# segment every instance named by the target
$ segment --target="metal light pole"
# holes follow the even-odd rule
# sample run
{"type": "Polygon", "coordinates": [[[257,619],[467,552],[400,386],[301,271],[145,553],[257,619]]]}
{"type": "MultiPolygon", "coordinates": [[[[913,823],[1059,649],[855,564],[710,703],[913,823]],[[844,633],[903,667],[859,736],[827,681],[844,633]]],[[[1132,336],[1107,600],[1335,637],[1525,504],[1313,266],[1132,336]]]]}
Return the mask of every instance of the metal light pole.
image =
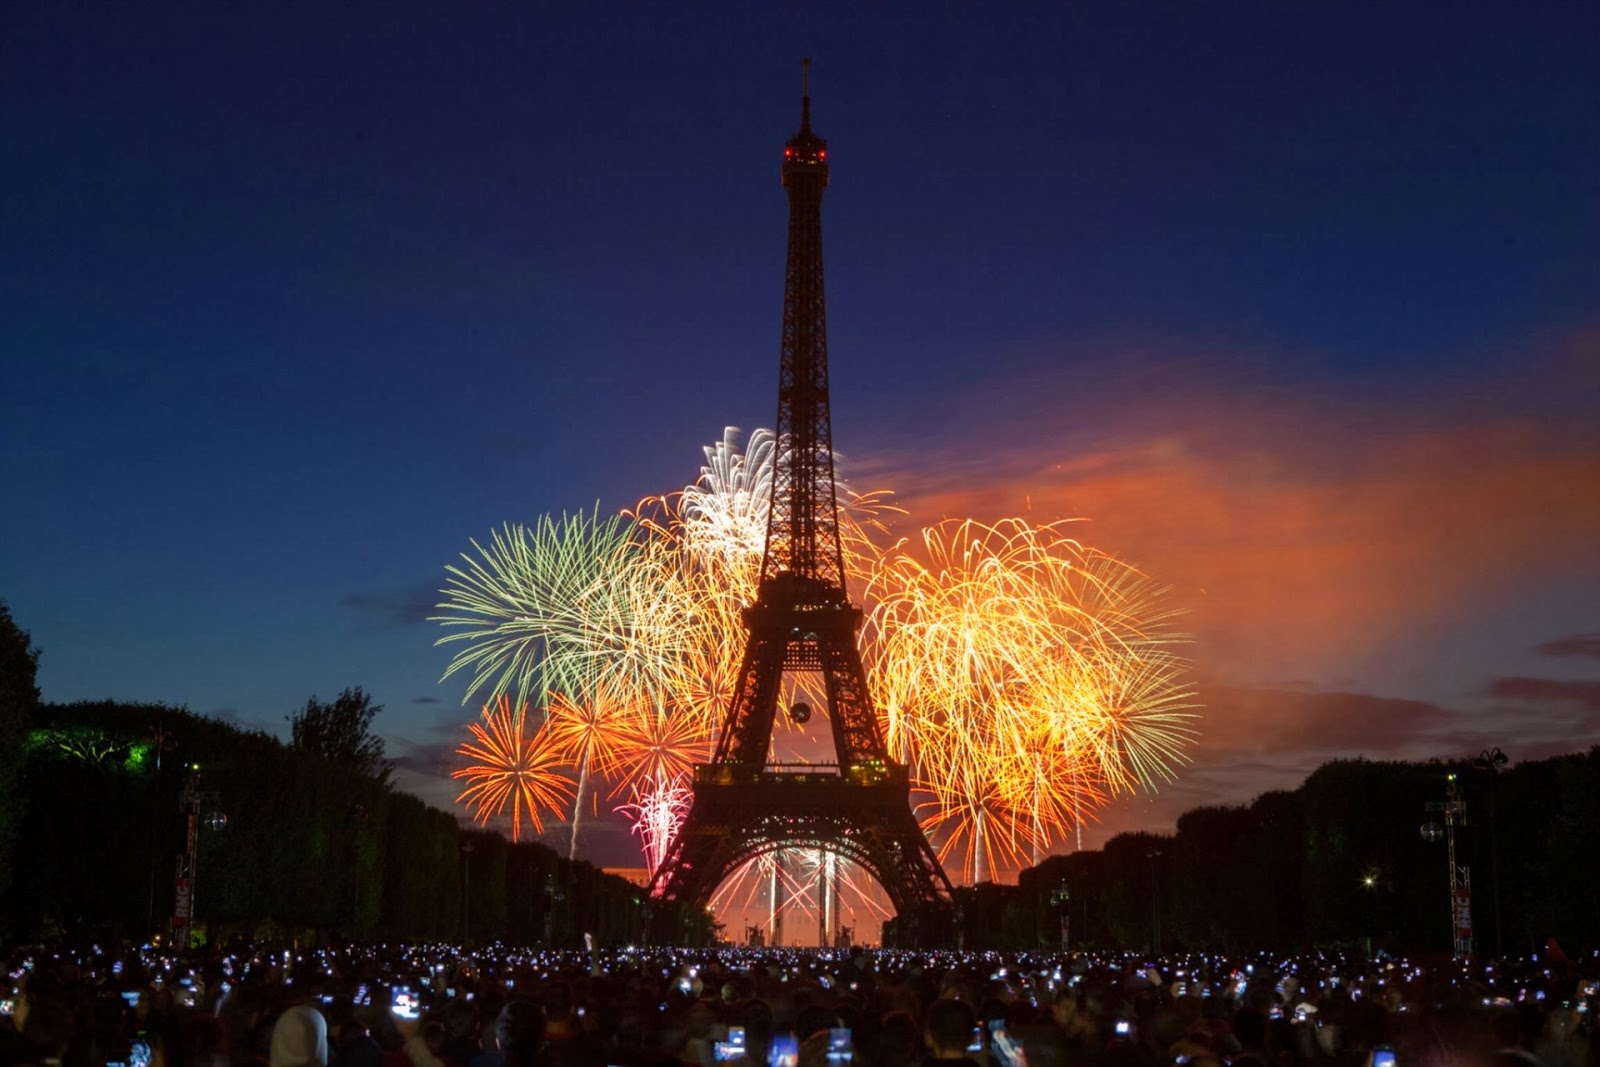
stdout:
{"type": "Polygon", "coordinates": [[[1374,867],[1368,869],[1363,875],[1361,881],[1363,887],[1367,892],[1368,899],[1367,914],[1368,933],[1365,939],[1366,945],[1365,955],[1368,960],[1372,960],[1372,930],[1376,925],[1376,895],[1382,871],[1378,868],[1374,867]]]}
{"type": "Polygon", "coordinates": [[[556,905],[559,897],[553,872],[547,876],[544,888],[542,901],[543,909],[543,942],[546,947],[552,947],[556,905]]]}
{"type": "MultiPolygon", "coordinates": [[[[1442,802],[1425,803],[1425,811],[1442,813],[1445,821],[1443,834],[1446,844],[1449,879],[1453,953],[1456,958],[1470,957],[1473,952],[1473,931],[1472,927],[1470,869],[1467,865],[1457,863],[1455,839],[1456,825],[1466,825],[1466,806],[1459,793],[1456,773],[1449,773],[1446,778],[1446,799],[1442,802]]],[[[1429,823],[1423,827],[1424,839],[1436,842],[1439,836],[1437,824],[1429,823]]]]}
{"type": "Polygon", "coordinates": [[[1070,894],[1067,880],[1063,877],[1058,888],[1050,893],[1050,903],[1057,912],[1059,918],[1061,950],[1065,955],[1069,950],[1070,910],[1070,894]]]}
{"type": "Polygon", "coordinates": [[[157,826],[161,821],[157,815],[161,793],[163,753],[172,749],[176,745],[171,732],[164,728],[164,718],[158,717],[157,723],[150,725],[148,739],[154,750],[156,758],[154,783],[151,798],[149,824],[147,930],[153,934],[156,929],[154,914],[154,900],[158,851],[157,838],[157,826]]]}
{"type": "Polygon", "coordinates": [[[190,947],[195,914],[195,882],[197,867],[199,832],[202,822],[207,829],[219,830],[226,826],[227,818],[217,807],[219,794],[214,791],[201,791],[200,786],[200,767],[192,764],[180,799],[179,810],[185,817],[185,833],[183,850],[177,858],[174,909],[171,927],[171,943],[182,950],[190,947]]]}

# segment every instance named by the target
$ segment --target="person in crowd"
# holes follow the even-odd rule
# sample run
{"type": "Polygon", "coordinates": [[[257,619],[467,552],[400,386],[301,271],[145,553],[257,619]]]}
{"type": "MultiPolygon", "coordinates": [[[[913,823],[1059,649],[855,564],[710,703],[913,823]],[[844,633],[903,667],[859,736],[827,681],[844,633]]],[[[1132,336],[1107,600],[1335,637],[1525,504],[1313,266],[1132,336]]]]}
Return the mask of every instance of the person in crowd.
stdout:
{"type": "Polygon", "coordinates": [[[320,1011],[309,1005],[302,1004],[289,1007],[278,1018],[272,1030],[269,1059],[270,1067],[327,1067],[329,1060],[326,1020],[320,1011]]]}
{"type": "Polygon", "coordinates": [[[976,1016],[971,1008],[960,1000],[941,998],[928,1006],[923,1025],[923,1036],[928,1052],[923,1063],[949,1067],[953,1064],[980,1067],[972,1057],[972,1047],[979,1039],[976,1016]]]}

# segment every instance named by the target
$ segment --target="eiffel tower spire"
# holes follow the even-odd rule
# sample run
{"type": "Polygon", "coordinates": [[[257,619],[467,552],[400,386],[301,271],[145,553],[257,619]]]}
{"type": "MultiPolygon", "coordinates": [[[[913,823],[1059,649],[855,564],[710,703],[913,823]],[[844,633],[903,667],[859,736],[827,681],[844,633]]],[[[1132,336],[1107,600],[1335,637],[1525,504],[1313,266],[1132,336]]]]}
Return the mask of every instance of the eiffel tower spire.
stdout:
{"type": "Polygon", "coordinates": [[[785,146],[782,177],[790,208],[780,361],[780,385],[776,425],[778,453],[762,570],[763,583],[787,573],[829,586],[844,601],[844,572],[837,516],[830,414],[820,206],[829,178],[826,141],[816,136],[810,125],[809,62],[804,61],[801,127],[785,146]]]}

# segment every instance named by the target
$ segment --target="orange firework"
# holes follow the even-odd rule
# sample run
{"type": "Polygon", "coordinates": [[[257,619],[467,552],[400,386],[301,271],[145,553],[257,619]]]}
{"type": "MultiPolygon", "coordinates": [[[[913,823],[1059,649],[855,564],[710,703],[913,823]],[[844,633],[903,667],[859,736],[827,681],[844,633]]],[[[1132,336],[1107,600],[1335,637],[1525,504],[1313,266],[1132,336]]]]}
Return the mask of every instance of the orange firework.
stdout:
{"type": "Polygon", "coordinates": [[[945,857],[959,857],[966,878],[978,882],[1030,855],[1035,860],[1068,830],[1077,830],[1111,795],[1168,781],[1193,735],[1192,692],[1185,687],[1186,661],[1173,650],[1184,638],[1170,629],[1173,614],[1161,606],[1162,591],[1136,570],[1070,538],[1065,522],[1034,526],[1021,518],[989,525],[951,521],[923,531],[922,560],[901,548],[882,559],[867,590],[873,605],[866,648],[893,755],[911,764],[924,799],[924,825],[945,857]]]}
{"type": "Polygon", "coordinates": [[[605,768],[608,774],[617,778],[619,783],[613,795],[640,782],[673,783],[685,780],[695,763],[708,759],[710,737],[696,720],[687,716],[661,714],[645,709],[624,719],[620,728],[617,743],[605,768]]]}
{"type": "MultiPolygon", "coordinates": [[[[576,859],[584,803],[590,792],[591,771],[605,773],[605,769],[619,759],[626,743],[623,726],[625,708],[610,694],[613,687],[600,683],[586,688],[582,701],[564,692],[554,693],[542,731],[548,738],[561,762],[577,769],[577,783],[571,809],[569,836],[569,859],[576,859]]],[[[625,688],[620,695],[625,700],[631,695],[625,688]]]]}
{"type": "MultiPolygon", "coordinates": [[[[857,494],[837,484],[846,571],[869,579],[854,590],[868,612],[861,643],[890,756],[910,766],[919,816],[952,875],[974,883],[1011,872],[1076,832],[1112,798],[1169,781],[1194,736],[1193,694],[1165,593],[1138,570],[1074,540],[1070,523],[948,521],[922,531],[917,543],[883,548],[888,505],[882,493],[857,494]]],[[[644,499],[623,521],[582,516],[506,533],[446,590],[458,612],[442,619],[468,646],[451,670],[472,666],[475,685],[521,686],[549,707],[549,719],[535,738],[553,782],[557,764],[575,769],[577,791],[563,778],[543,807],[571,798],[573,843],[592,775],[601,775],[640,819],[665,826],[653,799],[686,788],[691,764],[708,757],[739,677],[746,636],[742,612],[756,597],[778,443],[758,429],[744,445],[731,427],[706,453],[699,480],[677,493],[644,499]]],[[[773,759],[816,760],[810,739],[828,732],[820,718],[803,728],[780,716],[786,732],[773,759]]],[[[827,706],[816,672],[786,675],[783,701],[827,706]]],[[[511,795],[507,787],[493,796],[501,811],[511,795]]]]}
{"type": "Polygon", "coordinates": [[[526,705],[514,709],[509,697],[502,696],[496,705],[485,705],[482,722],[467,725],[474,740],[463,743],[456,752],[473,763],[452,772],[452,778],[469,782],[456,801],[474,808],[473,817],[481,826],[510,807],[513,841],[519,840],[524,814],[541,833],[544,828],[541,815],[544,810],[558,814],[574,795],[572,784],[560,771],[563,755],[549,734],[541,729],[528,736],[526,705]]]}

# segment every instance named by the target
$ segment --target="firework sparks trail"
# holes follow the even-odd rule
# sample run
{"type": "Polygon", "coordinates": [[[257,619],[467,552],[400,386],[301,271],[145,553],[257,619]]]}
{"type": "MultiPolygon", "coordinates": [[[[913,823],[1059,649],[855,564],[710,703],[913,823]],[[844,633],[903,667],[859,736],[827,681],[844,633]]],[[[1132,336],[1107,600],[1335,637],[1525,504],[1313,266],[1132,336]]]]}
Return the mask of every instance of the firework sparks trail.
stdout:
{"type": "Polygon", "coordinates": [[[622,706],[609,692],[592,687],[583,703],[579,703],[565,693],[553,693],[544,727],[563,764],[577,768],[577,782],[570,816],[569,859],[576,858],[584,801],[589,794],[591,771],[603,772],[620,758],[628,745],[628,738],[622,706]]]}
{"type": "Polygon", "coordinates": [[[639,782],[652,783],[685,781],[694,765],[709,758],[709,736],[697,721],[688,716],[655,713],[652,709],[644,708],[620,720],[616,747],[601,771],[619,782],[612,795],[639,782]]]}
{"type": "Polygon", "coordinates": [[[838,925],[837,917],[845,908],[847,900],[859,905],[879,920],[891,919],[894,913],[883,898],[883,894],[870,874],[845,856],[825,849],[800,849],[790,854],[798,856],[798,869],[803,880],[802,887],[815,901],[821,888],[824,872],[829,873],[835,880],[833,894],[835,898],[833,909],[835,921],[830,926],[830,932],[835,932],[838,925]]]}
{"type": "MultiPolygon", "coordinates": [[[[1137,570],[1077,542],[1064,524],[946,522],[923,531],[919,547],[882,548],[888,507],[880,493],[856,494],[840,482],[841,532],[850,571],[867,574],[864,651],[892,756],[911,766],[921,818],[943,859],[957,862],[971,882],[1040,858],[1045,850],[1115,796],[1168,781],[1193,737],[1192,695],[1163,591],[1137,570]]],[[[755,599],[777,446],[769,431],[754,431],[742,451],[731,427],[706,452],[699,480],[676,494],[647,499],[626,516],[544,518],[532,530],[508,526],[451,573],[440,623],[460,629],[440,641],[466,641],[446,675],[471,668],[474,686],[533,693],[549,705],[552,734],[584,790],[592,768],[635,802],[685,780],[690,764],[707,757],[739,674],[744,644],[741,610],[755,599]]],[[[820,680],[805,674],[784,678],[820,708],[826,696],[808,690],[820,680]]],[[[731,900],[747,878],[740,874],[719,889],[718,901],[731,900]]]]}
{"type": "Polygon", "coordinates": [[[1161,606],[1162,591],[1140,572],[1069,537],[1066,523],[1034,525],[1018,518],[989,525],[950,521],[922,532],[923,561],[902,546],[881,560],[867,591],[872,605],[866,649],[893,756],[911,764],[923,801],[924,825],[945,859],[957,859],[967,879],[978,882],[1030,855],[1036,859],[1067,830],[1077,827],[1111,796],[1167,781],[1193,735],[1192,694],[1183,683],[1188,664],[1174,649],[1185,639],[1170,629],[1174,614],[1161,606]]]}
{"type": "MultiPolygon", "coordinates": [[[[764,429],[753,430],[741,451],[738,428],[727,427],[717,445],[706,446],[699,480],[675,494],[643,500],[634,512],[642,528],[651,532],[657,546],[670,546],[678,555],[678,567],[668,580],[678,584],[669,600],[687,606],[674,618],[680,638],[669,684],[676,708],[702,722],[714,748],[715,735],[738,681],[746,641],[742,612],[756,597],[767,527],[775,464],[779,458],[774,434],[764,429]]],[[[841,508],[841,535],[848,569],[859,570],[878,553],[876,542],[884,537],[883,517],[893,511],[881,492],[859,493],[842,481],[835,483],[841,508]]],[[[826,703],[817,678],[797,679],[813,705],[826,703]]]]}
{"type": "Polygon", "coordinates": [[[632,832],[640,835],[641,845],[649,870],[653,873],[660,867],[670,843],[685,819],[692,802],[692,792],[680,782],[658,779],[649,783],[649,788],[633,787],[632,800],[614,809],[632,822],[632,832]]]}
{"type": "Polygon", "coordinates": [[[496,705],[485,705],[482,721],[467,725],[472,739],[456,749],[458,755],[472,762],[452,772],[451,778],[468,782],[456,801],[473,809],[473,817],[481,826],[510,807],[513,841],[519,841],[524,815],[538,831],[543,832],[542,811],[559,813],[574,793],[569,779],[560,772],[562,755],[550,737],[542,728],[529,736],[527,707],[514,707],[508,697],[502,696],[496,705]]]}
{"type": "Polygon", "coordinates": [[[437,644],[461,643],[441,681],[463,671],[473,671],[463,702],[487,686],[489,702],[508,694],[517,702],[543,708],[552,692],[574,693],[596,676],[635,667],[609,628],[627,613],[630,558],[637,550],[632,525],[619,516],[602,517],[596,512],[542,517],[531,527],[508,524],[493,532],[488,547],[472,542],[476,555],[462,554],[463,566],[450,566],[438,610],[448,613],[429,618],[451,630],[437,644]]]}
{"type": "Polygon", "coordinates": [[[709,907],[715,914],[731,910],[748,912],[767,890],[779,865],[778,851],[767,851],[759,854],[738,867],[719,885],[712,897],[709,907]]]}
{"type": "Polygon", "coordinates": [[[655,537],[624,517],[579,514],[543,518],[532,528],[509,525],[496,532],[487,548],[474,542],[479,558],[464,555],[465,567],[451,567],[441,608],[456,612],[437,621],[460,630],[440,640],[466,642],[445,674],[472,668],[476,673],[469,691],[485,686],[532,695],[547,712],[552,743],[578,774],[571,813],[571,853],[575,854],[583,806],[593,768],[624,766],[624,749],[638,734],[631,721],[652,712],[659,719],[686,636],[692,637],[679,622],[689,613],[680,584],[672,581],[672,558],[655,537]]]}

